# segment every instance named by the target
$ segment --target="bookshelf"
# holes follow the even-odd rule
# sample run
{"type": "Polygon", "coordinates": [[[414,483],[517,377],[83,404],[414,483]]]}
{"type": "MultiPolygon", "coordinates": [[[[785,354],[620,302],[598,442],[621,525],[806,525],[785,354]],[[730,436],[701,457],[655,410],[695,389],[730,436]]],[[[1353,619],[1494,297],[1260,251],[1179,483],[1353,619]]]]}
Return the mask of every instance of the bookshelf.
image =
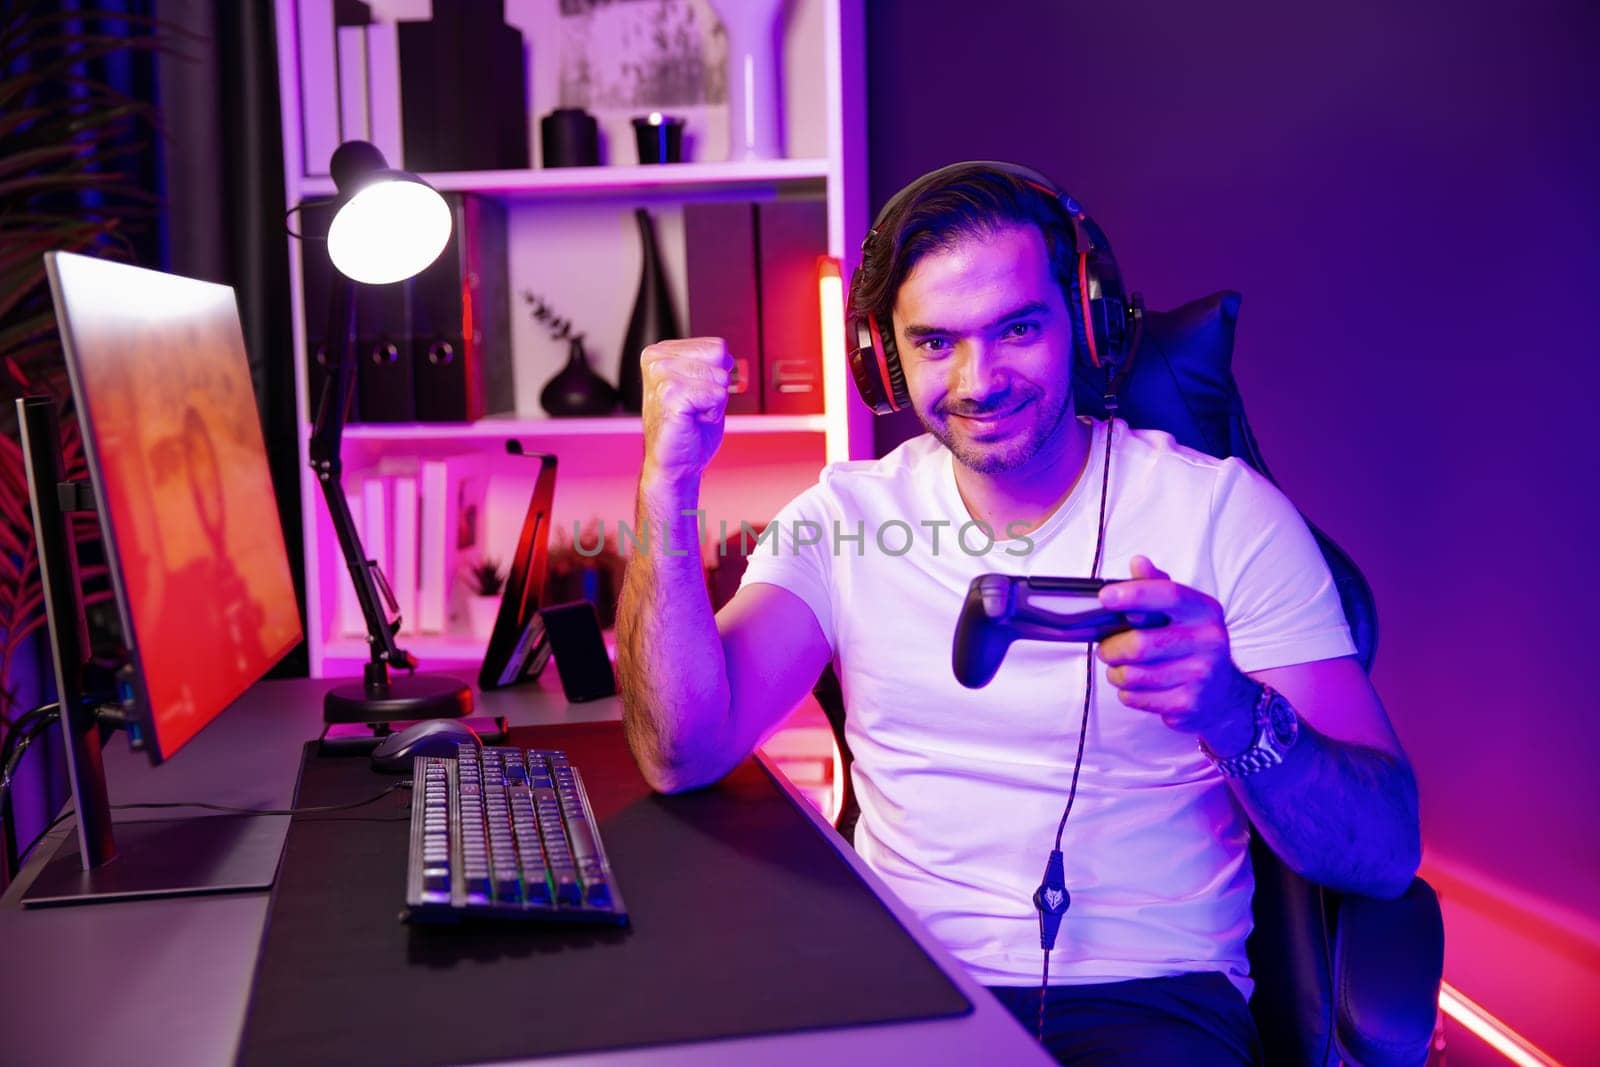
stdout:
{"type": "MultiPolygon", "coordinates": [[[[544,200],[623,199],[654,195],[669,197],[747,195],[758,196],[776,193],[821,194],[829,177],[829,160],[821,158],[746,161],[688,162],[663,166],[615,165],[538,170],[425,173],[421,176],[441,192],[464,191],[489,194],[517,204],[544,200]]],[[[305,195],[330,196],[336,191],[331,179],[311,175],[302,187],[305,195]]]]}
{"type": "MultiPolygon", "coordinates": [[[[485,463],[484,538],[491,555],[516,534],[532,480],[505,451],[506,441],[559,457],[554,519],[558,534],[600,520],[609,525],[631,517],[633,490],[643,453],[639,416],[551,419],[538,407],[538,391],[566,360],[565,342],[555,341],[527,315],[516,294],[532,290],[585,332],[593,369],[614,383],[641,264],[631,213],[640,206],[651,213],[680,322],[687,326],[683,205],[702,201],[806,199],[826,204],[827,250],[849,277],[866,224],[864,0],[789,0],[783,22],[782,92],[787,158],[741,161],[725,159],[726,108],[717,104],[688,109],[692,139],[683,164],[635,166],[625,116],[597,110],[610,149],[603,167],[539,168],[538,119],[562,102],[556,51],[561,29],[561,0],[505,0],[506,22],[522,30],[526,48],[532,168],[517,170],[428,172],[422,176],[442,192],[466,192],[494,198],[506,206],[515,411],[468,423],[355,423],[347,426],[343,451],[347,492],[356,495],[367,478],[413,477],[422,463],[476,453],[485,463]]],[[[824,462],[872,455],[870,415],[854,397],[841,359],[824,360],[824,411],[806,415],[730,415],[722,448],[706,477],[702,499],[710,524],[767,521],[784,502],[813,482],[824,462]]],[[[308,131],[320,122],[325,132],[331,106],[337,130],[338,72],[327,65],[332,0],[275,0],[287,208],[335,192],[324,159],[313,158],[308,131]]],[[[308,423],[299,432],[310,663],[313,677],[354,675],[366,658],[365,641],[342,628],[337,601],[347,576],[320,493],[307,465],[308,423]]],[[[473,667],[481,657],[484,639],[463,630],[459,617],[442,633],[401,632],[399,641],[430,669],[473,667]]],[[[291,242],[294,359],[298,411],[311,410],[300,249],[291,242]]],[[[430,0],[370,0],[377,22],[428,18],[430,0]]],[[[702,26],[716,26],[715,14],[704,0],[670,0],[689,8],[702,26]]]]}
{"type": "MultiPolygon", "coordinates": [[[[513,415],[495,415],[469,423],[378,423],[352,424],[345,432],[345,440],[367,442],[452,441],[517,437],[521,440],[582,437],[643,438],[642,419],[638,416],[623,415],[589,418],[520,417],[513,415]]],[[[725,431],[727,435],[815,434],[827,433],[826,415],[736,414],[726,417],[725,431]]]]}

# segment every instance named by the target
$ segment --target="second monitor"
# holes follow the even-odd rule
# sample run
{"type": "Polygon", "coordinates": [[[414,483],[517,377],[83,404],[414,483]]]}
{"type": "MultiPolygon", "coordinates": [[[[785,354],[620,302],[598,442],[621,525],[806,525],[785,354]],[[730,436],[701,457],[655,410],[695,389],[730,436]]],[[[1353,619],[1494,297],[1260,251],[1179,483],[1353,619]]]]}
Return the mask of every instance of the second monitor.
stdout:
{"type": "MultiPolygon", "coordinates": [[[[524,457],[539,464],[536,480],[520,532],[496,618],[477,681],[482,690],[498,689],[536,678],[549,660],[550,648],[540,611],[547,570],[551,517],[557,462],[554,455],[535,453],[524,457]]],[[[518,442],[508,441],[506,449],[514,455],[525,455],[518,442]]]]}

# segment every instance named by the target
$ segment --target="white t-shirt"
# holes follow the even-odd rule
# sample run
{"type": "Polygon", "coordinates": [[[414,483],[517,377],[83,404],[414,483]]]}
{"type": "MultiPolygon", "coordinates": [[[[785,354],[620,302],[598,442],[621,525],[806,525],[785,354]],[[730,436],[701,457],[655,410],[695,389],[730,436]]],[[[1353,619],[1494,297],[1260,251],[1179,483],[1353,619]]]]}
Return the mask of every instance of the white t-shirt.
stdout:
{"type": "MultiPolygon", "coordinates": [[[[1084,698],[1086,646],[1029,641],[1015,643],[987,688],[967,690],[952,675],[952,636],[971,579],[981,573],[1088,577],[1094,557],[1106,424],[1097,421],[1086,471],[1064,504],[1026,539],[987,541],[958,496],[951,454],[927,434],[876,460],[835,464],[776,516],[773,535],[752,548],[743,581],[784,587],[809,604],[831,647],[842,686],[860,817],[854,841],[861,856],[982,982],[1000,986],[1038,983],[1043,962],[1033,901],[1069,789],[1084,698]]],[[[1124,707],[1099,662],[1077,795],[1062,843],[1071,902],[1050,960],[1051,983],[1075,984],[1211,970],[1224,972],[1249,997],[1246,949],[1253,887],[1246,816],[1191,734],[1169,729],[1157,715],[1124,707]]],[[[1331,575],[1300,515],[1277,489],[1237,459],[1219,460],[1179,446],[1165,433],[1133,430],[1118,421],[1110,475],[1103,577],[1126,578],[1132,555],[1146,555],[1175,580],[1216,597],[1224,608],[1234,662],[1246,672],[1354,653],[1331,575]]]]}

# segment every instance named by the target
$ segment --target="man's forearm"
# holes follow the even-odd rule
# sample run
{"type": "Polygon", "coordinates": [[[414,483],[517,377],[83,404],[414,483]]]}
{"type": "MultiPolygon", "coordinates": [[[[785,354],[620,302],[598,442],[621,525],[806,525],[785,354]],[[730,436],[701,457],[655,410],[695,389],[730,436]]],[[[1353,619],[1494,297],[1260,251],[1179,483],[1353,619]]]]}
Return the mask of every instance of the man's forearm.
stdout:
{"type": "Polygon", "coordinates": [[[626,735],[636,759],[653,789],[670,792],[705,784],[719,776],[721,740],[727,729],[729,694],[724,656],[706,587],[699,545],[698,484],[654,481],[648,475],[640,480],[635,528],[642,541],[629,559],[618,607],[618,662],[626,735]]]}
{"type": "Polygon", "coordinates": [[[1256,827],[1276,854],[1310,881],[1340,891],[1384,898],[1399,897],[1410,883],[1420,860],[1417,785],[1407,763],[1380,750],[1328,738],[1301,720],[1299,736],[1281,765],[1228,781],[1256,827]]]}

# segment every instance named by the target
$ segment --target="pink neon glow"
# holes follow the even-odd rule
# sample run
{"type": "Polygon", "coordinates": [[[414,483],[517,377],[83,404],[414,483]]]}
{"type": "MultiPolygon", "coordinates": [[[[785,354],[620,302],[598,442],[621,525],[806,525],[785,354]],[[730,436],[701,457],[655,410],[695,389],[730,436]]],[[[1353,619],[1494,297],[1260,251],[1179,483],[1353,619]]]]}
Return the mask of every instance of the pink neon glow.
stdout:
{"type": "Polygon", "coordinates": [[[819,257],[818,264],[824,391],[826,462],[832,463],[849,459],[847,355],[843,313],[844,305],[841,265],[834,256],[819,257]]]}
{"type": "Polygon", "coordinates": [[[1519,1067],[1560,1067],[1559,1062],[1535,1046],[1492,1014],[1448,984],[1443,982],[1439,1000],[1442,1011],[1519,1067]]]}

